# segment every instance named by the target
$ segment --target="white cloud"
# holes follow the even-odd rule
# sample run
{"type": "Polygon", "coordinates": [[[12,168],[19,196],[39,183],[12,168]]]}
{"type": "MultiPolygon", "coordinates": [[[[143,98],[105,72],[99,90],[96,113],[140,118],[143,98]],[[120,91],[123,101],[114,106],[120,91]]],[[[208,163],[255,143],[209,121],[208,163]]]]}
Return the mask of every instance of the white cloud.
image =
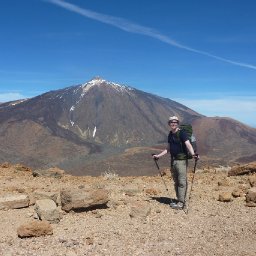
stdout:
{"type": "Polygon", "coordinates": [[[11,101],[22,99],[29,98],[17,92],[9,92],[7,93],[0,93],[0,101],[1,103],[11,101]]]}
{"type": "Polygon", "coordinates": [[[207,99],[208,100],[202,99],[184,99],[178,98],[172,99],[204,115],[209,116],[213,116],[230,117],[235,119],[246,124],[256,127],[256,97],[235,97],[229,98],[207,99]]]}
{"type": "Polygon", "coordinates": [[[152,28],[133,23],[128,20],[121,18],[100,13],[99,13],[86,9],[80,7],[62,0],[43,0],[53,4],[54,4],[67,10],[78,14],[91,19],[96,20],[103,23],[111,25],[127,32],[139,34],[155,38],[159,40],[172,46],[203,55],[216,59],[220,61],[239,66],[256,70],[256,66],[249,64],[231,60],[200,50],[195,49],[185,45],[179,43],[171,38],[160,33],[152,28]]]}

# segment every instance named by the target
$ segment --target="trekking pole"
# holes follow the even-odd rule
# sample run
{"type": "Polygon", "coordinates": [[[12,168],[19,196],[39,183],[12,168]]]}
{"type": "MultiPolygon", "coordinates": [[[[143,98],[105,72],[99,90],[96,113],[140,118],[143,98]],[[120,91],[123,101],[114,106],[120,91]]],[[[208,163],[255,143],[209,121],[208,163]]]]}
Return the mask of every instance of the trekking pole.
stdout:
{"type": "MultiPolygon", "coordinates": [[[[166,190],[169,196],[170,196],[169,193],[167,186],[164,180],[163,176],[161,172],[157,161],[158,161],[158,158],[154,158],[154,161],[158,170],[164,184],[166,190]]],[[[154,155],[153,153],[152,156],[154,155]]]]}
{"type": "Polygon", "coordinates": [[[193,172],[192,172],[193,174],[191,184],[191,188],[189,193],[189,197],[187,202],[186,205],[186,212],[184,213],[188,214],[189,207],[189,203],[191,198],[193,187],[193,185],[195,174],[197,164],[198,158],[196,158],[195,160],[194,169],[193,167],[193,172]]]}

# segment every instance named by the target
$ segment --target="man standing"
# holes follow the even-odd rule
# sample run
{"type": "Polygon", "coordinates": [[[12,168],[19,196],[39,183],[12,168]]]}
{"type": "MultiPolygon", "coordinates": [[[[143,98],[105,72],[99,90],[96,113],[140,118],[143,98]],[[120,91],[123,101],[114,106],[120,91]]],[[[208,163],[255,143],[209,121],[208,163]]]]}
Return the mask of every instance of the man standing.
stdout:
{"type": "Polygon", "coordinates": [[[153,158],[157,159],[163,156],[169,152],[171,155],[171,172],[174,182],[175,189],[177,200],[176,202],[171,202],[170,206],[175,209],[183,209],[185,205],[186,196],[187,188],[187,168],[188,164],[187,155],[187,151],[191,154],[194,159],[199,159],[199,155],[195,154],[194,150],[185,131],[179,128],[179,120],[177,116],[173,116],[169,118],[168,124],[170,127],[170,132],[168,136],[168,144],[167,148],[157,155],[153,155],[153,158]]]}

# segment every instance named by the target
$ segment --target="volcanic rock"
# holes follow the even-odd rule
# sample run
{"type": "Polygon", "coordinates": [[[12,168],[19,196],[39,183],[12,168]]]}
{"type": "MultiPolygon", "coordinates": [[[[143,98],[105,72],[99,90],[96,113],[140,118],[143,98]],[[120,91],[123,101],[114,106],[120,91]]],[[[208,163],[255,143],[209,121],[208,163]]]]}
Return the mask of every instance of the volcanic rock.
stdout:
{"type": "Polygon", "coordinates": [[[108,191],[107,191],[103,189],[91,190],[73,189],[71,190],[62,190],[60,194],[61,200],[62,210],[69,212],[70,210],[89,209],[93,207],[101,207],[107,204],[109,200],[108,195],[108,191]]]}
{"type": "Polygon", "coordinates": [[[50,222],[44,221],[31,221],[31,222],[24,224],[18,227],[17,232],[18,236],[21,238],[32,237],[36,237],[48,235],[52,235],[53,233],[53,229],[49,223],[50,222]]]}

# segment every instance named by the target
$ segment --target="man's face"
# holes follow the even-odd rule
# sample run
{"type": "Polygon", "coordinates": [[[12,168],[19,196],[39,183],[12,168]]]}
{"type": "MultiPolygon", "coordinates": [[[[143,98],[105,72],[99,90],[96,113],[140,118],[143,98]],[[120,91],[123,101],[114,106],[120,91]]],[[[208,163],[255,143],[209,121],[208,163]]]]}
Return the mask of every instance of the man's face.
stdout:
{"type": "Polygon", "coordinates": [[[169,125],[171,129],[171,130],[175,130],[177,127],[178,126],[178,122],[176,121],[172,121],[168,123],[170,124],[169,125]]]}

